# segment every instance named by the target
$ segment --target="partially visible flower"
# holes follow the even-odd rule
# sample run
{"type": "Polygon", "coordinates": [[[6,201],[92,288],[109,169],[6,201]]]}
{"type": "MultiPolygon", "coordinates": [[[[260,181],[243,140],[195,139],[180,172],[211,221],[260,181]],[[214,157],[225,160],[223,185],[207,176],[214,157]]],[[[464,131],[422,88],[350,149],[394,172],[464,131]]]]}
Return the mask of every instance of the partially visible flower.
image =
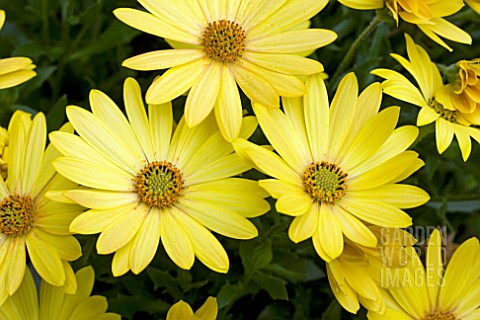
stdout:
{"type": "Polygon", "coordinates": [[[415,250],[410,250],[411,258],[406,267],[399,269],[392,277],[391,281],[394,285],[382,291],[385,300],[388,301],[387,308],[383,314],[369,310],[367,316],[371,320],[480,320],[480,245],[477,238],[470,238],[458,247],[451,258],[445,272],[443,260],[445,258],[439,230],[434,230],[429,240],[425,264],[424,266],[415,250]]]}
{"type": "Polygon", "coordinates": [[[456,42],[467,44],[472,44],[472,37],[466,32],[447,20],[443,18],[452,15],[460,10],[464,5],[463,0],[339,0],[343,5],[356,9],[364,10],[379,9],[386,6],[398,25],[399,17],[406,22],[417,25],[428,37],[448,50],[453,51],[441,38],[444,38],[456,42]]]}
{"type": "Polygon", "coordinates": [[[8,152],[9,136],[8,132],[5,128],[1,127],[0,128],[0,175],[4,181],[7,175],[7,171],[8,165],[7,167],[8,152]]]}
{"type": "Polygon", "coordinates": [[[310,76],[306,83],[306,95],[301,99],[283,99],[283,112],[278,109],[269,109],[254,102],[253,107],[261,127],[276,153],[241,138],[236,139],[233,143],[236,151],[260,170],[273,178],[259,181],[260,185],[277,199],[276,206],[277,211],[294,217],[288,232],[290,239],[296,243],[311,238],[318,255],[328,262],[340,256],[343,251],[345,238],[367,247],[377,247],[377,239],[366,224],[388,227],[406,227],[411,225],[411,217],[401,209],[415,207],[425,203],[429,198],[428,193],[417,187],[398,183],[408,177],[424,165],[415,151],[405,151],[417,137],[418,129],[413,126],[406,126],[395,129],[400,111],[398,107],[389,107],[379,112],[382,95],[379,82],[372,84],[359,95],[357,77],[352,72],[342,79],[330,107],[325,85],[321,74],[310,76]]]}
{"type": "Polygon", "coordinates": [[[366,309],[380,313],[384,313],[386,306],[380,288],[382,284],[382,276],[385,268],[398,268],[406,265],[408,259],[405,255],[405,246],[411,246],[415,243],[415,239],[407,232],[401,229],[393,228],[381,228],[373,226],[368,226],[377,239],[377,245],[375,248],[367,247],[354,243],[346,239],[344,251],[337,259],[331,261],[326,264],[328,279],[333,292],[338,302],[348,311],[352,313],[357,313],[361,303],[366,309]]]}
{"type": "MultiPolygon", "coordinates": [[[[32,120],[30,115],[18,110],[11,118],[9,128],[8,171],[7,181],[0,179],[0,304],[9,296],[13,295],[20,285],[25,273],[27,257],[27,250],[31,262],[42,279],[55,286],[65,286],[64,290],[70,294],[76,291],[76,283],[73,271],[68,261],[72,261],[81,256],[81,246],[68,230],[70,223],[84,208],[73,203],[60,203],[49,199],[50,194],[55,195],[55,191],[71,189],[77,185],[56,173],[51,164],[52,160],[61,154],[50,144],[45,151],[47,129],[44,114],[38,113],[32,120]]],[[[62,130],[70,130],[67,125],[62,130]]]]}
{"type": "Polygon", "coordinates": [[[214,110],[219,129],[226,140],[231,141],[238,136],[241,130],[242,108],[238,85],[249,99],[271,108],[279,108],[279,96],[294,97],[302,96],[305,90],[304,85],[296,76],[308,75],[323,71],[323,65],[317,61],[300,56],[299,53],[316,49],[327,45],[335,40],[337,36],[332,30],[302,28],[302,23],[314,16],[326,6],[327,0],[256,1],[238,0],[225,0],[191,1],[187,4],[182,1],[160,0],[137,0],[149,13],[129,8],[120,8],[113,11],[116,17],[130,26],[151,34],[174,41],[174,49],[149,52],[124,60],[123,65],[134,70],[149,70],[170,69],[152,83],[146,94],[146,101],[150,104],[162,104],[170,101],[189,90],[185,106],[185,120],[188,126],[192,127],[199,124],[214,110]]]}
{"type": "Polygon", "coordinates": [[[457,110],[463,113],[475,113],[477,108],[480,108],[480,58],[472,60],[462,60],[450,67],[445,69],[446,77],[449,83],[444,85],[438,89],[436,98],[439,103],[449,110],[457,110]]]}
{"type": "Polygon", "coordinates": [[[466,3],[475,11],[480,14],[480,0],[465,0],[466,3]]]}
{"type": "Polygon", "coordinates": [[[215,320],[217,316],[218,311],[218,307],[217,303],[216,298],[212,297],[208,297],[204,304],[194,313],[190,305],[185,302],[181,300],[175,304],[169,309],[166,320],[215,320]]]}
{"type": "MultiPolygon", "coordinates": [[[[52,162],[59,173],[85,187],[65,192],[66,197],[90,209],[74,219],[70,226],[70,231],[82,234],[100,234],[97,241],[97,251],[101,254],[115,253],[112,263],[113,276],[120,276],[131,270],[136,274],[144,270],[154,257],[161,239],[167,255],[181,268],[190,270],[196,257],[209,268],[218,272],[226,273],[229,268],[229,260],[224,248],[210,231],[236,239],[250,239],[256,237],[258,232],[254,224],[247,219],[261,215],[270,210],[269,204],[263,199],[268,195],[256,182],[238,177],[242,173],[250,169],[234,151],[230,143],[224,140],[211,116],[195,128],[189,128],[182,118],[174,131],[172,108],[171,103],[149,106],[147,115],[138,83],[133,78],[127,78],[124,85],[124,98],[127,118],[109,97],[100,91],[93,90],[90,95],[91,112],[76,106],[67,107],[67,116],[78,135],[56,132],[50,134],[51,142],[65,155],[52,162]]],[[[248,139],[258,125],[254,117],[245,117],[240,135],[248,139]]]]}
{"type": "Polygon", "coordinates": [[[76,294],[67,294],[62,289],[51,285],[42,280],[38,291],[33,278],[29,269],[27,268],[21,285],[17,291],[0,306],[0,318],[7,320],[51,320],[55,319],[62,320],[121,320],[120,315],[112,313],[105,313],[108,307],[108,303],[106,298],[102,296],[90,296],[94,283],[94,272],[93,267],[89,266],[81,269],[75,273],[75,277],[78,284],[78,288],[76,294]],[[37,295],[39,290],[40,296],[37,295]]]}
{"type": "MultiPolygon", "coordinates": [[[[30,58],[22,57],[13,57],[9,58],[0,59],[0,89],[3,89],[15,86],[24,82],[30,79],[37,74],[32,70],[36,67],[30,58]]],[[[0,31],[4,23],[6,15],[4,10],[0,10],[0,31]]]]}
{"type": "MultiPolygon", "coordinates": [[[[419,106],[421,108],[417,119],[417,126],[422,126],[435,122],[436,138],[437,149],[440,154],[444,152],[452,142],[454,135],[456,136],[462,155],[464,161],[467,160],[471,152],[471,137],[480,143],[480,129],[475,126],[480,125],[480,108],[476,108],[472,113],[465,113],[460,110],[469,108],[465,106],[455,109],[451,104],[444,105],[438,100],[442,97],[443,84],[441,75],[438,68],[430,59],[427,52],[420,46],[415,44],[409,35],[405,34],[407,46],[407,51],[410,61],[399,55],[395,54],[391,54],[415,79],[420,89],[416,87],[403,75],[395,71],[387,69],[377,69],[371,72],[387,80],[382,82],[383,92],[397,99],[419,106]]],[[[443,98],[443,102],[448,101],[443,98]]]]}

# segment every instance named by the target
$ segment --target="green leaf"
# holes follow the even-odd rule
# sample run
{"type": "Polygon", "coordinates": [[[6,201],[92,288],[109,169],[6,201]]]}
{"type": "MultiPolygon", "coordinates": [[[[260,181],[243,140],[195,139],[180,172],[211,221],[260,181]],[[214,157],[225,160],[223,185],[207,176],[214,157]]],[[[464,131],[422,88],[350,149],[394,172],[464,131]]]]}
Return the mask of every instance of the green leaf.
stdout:
{"type": "Polygon", "coordinates": [[[334,298],[329,305],[326,310],[322,315],[321,320],[341,319],[341,307],[335,298],[334,298]]]}
{"type": "Polygon", "coordinates": [[[51,108],[46,117],[47,123],[47,127],[49,131],[56,130],[60,128],[63,123],[65,123],[66,113],[65,114],[65,109],[68,103],[67,97],[66,95],[62,95],[57,101],[52,108],[51,108]]]}
{"type": "Polygon", "coordinates": [[[258,273],[253,276],[253,281],[259,285],[263,289],[268,292],[272,299],[277,300],[288,300],[288,294],[286,288],[286,281],[282,279],[274,277],[270,275],[258,273]]]}
{"type": "Polygon", "coordinates": [[[272,245],[270,239],[253,239],[253,240],[241,242],[239,250],[242,261],[246,274],[250,274],[255,272],[257,270],[265,267],[271,262],[272,258],[272,245]]]}
{"type": "Polygon", "coordinates": [[[217,296],[217,300],[218,308],[221,309],[232,304],[237,300],[241,293],[243,289],[243,285],[240,283],[235,284],[227,283],[228,284],[224,285],[220,291],[217,296]]]}
{"type": "Polygon", "coordinates": [[[182,292],[179,287],[176,279],[169,274],[169,272],[150,267],[147,270],[147,274],[153,282],[155,291],[159,288],[165,288],[170,295],[176,299],[180,299],[182,296],[182,292]]]}

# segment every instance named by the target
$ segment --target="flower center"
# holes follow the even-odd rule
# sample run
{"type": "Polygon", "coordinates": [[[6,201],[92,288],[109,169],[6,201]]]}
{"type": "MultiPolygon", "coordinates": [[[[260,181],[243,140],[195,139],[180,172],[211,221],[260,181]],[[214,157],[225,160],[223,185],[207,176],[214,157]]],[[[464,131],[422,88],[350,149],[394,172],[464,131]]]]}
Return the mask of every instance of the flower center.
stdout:
{"type": "Polygon", "coordinates": [[[154,162],[150,163],[143,168],[137,176],[135,186],[137,192],[141,200],[142,201],[149,206],[156,206],[161,208],[173,205],[177,201],[183,186],[182,176],[180,171],[173,165],[166,161],[161,162],[154,162]]]}
{"type": "Polygon", "coordinates": [[[202,44],[207,54],[212,60],[222,62],[236,62],[240,56],[241,57],[245,49],[245,39],[246,37],[245,32],[237,23],[226,20],[222,20],[218,21],[210,22],[205,29],[203,33],[202,44]]]}
{"type": "Polygon", "coordinates": [[[456,318],[452,313],[448,312],[436,312],[436,313],[428,315],[424,320],[456,320],[456,318]]]}
{"type": "Polygon", "coordinates": [[[4,198],[0,205],[0,232],[8,236],[22,236],[29,232],[32,228],[34,219],[33,208],[33,202],[30,196],[9,195],[11,196],[4,198]]]}
{"type": "Polygon", "coordinates": [[[345,173],[335,164],[329,163],[325,161],[313,163],[305,170],[304,181],[306,188],[306,190],[314,200],[318,202],[333,203],[339,199],[344,195],[347,188],[347,173],[345,173]]]}
{"type": "Polygon", "coordinates": [[[452,110],[445,109],[442,104],[438,103],[434,98],[433,100],[431,100],[429,104],[435,112],[437,112],[440,116],[442,118],[450,122],[455,122],[457,114],[456,111],[452,110]]]}

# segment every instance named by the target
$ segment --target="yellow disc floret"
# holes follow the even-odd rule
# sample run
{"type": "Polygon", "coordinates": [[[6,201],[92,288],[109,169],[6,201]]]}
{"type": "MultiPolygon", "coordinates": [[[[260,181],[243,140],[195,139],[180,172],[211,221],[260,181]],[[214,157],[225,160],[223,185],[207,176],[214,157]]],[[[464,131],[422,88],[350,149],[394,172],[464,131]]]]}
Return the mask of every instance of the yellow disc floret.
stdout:
{"type": "Polygon", "coordinates": [[[203,47],[210,59],[221,62],[236,62],[240,56],[241,57],[245,49],[245,39],[246,37],[245,32],[237,23],[226,20],[222,20],[218,21],[214,21],[208,24],[203,33],[202,42],[203,47]]]}
{"type": "Polygon", "coordinates": [[[174,165],[167,161],[166,161],[148,163],[140,172],[136,178],[135,187],[141,201],[149,206],[166,207],[170,206],[176,202],[179,196],[183,186],[182,175],[180,171],[174,165]]]}
{"type": "Polygon", "coordinates": [[[32,228],[34,219],[33,208],[33,202],[30,196],[9,195],[11,196],[4,198],[0,205],[0,232],[8,236],[22,236],[28,233],[32,228]]]}
{"type": "Polygon", "coordinates": [[[347,174],[342,171],[338,165],[324,161],[320,162],[312,163],[305,172],[304,177],[304,181],[306,190],[314,200],[318,202],[333,203],[339,199],[344,195],[347,188],[347,174]]]}

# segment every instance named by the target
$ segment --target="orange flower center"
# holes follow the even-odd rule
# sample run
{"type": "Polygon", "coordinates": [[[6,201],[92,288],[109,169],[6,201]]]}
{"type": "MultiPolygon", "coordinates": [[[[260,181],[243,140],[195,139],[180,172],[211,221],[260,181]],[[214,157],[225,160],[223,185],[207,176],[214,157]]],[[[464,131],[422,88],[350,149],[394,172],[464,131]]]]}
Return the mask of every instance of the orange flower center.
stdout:
{"type": "Polygon", "coordinates": [[[452,313],[448,312],[436,312],[436,313],[428,315],[424,320],[456,320],[456,318],[452,313]]]}
{"type": "Polygon", "coordinates": [[[333,203],[338,200],[344,195],[347,188],[347,173],[344,173],[338,165],[324,161],[320,162],[312,163],[305,172],[304,177],[304,181],[306,190],[313,199],[318,202],[333,203]]]}
{"type": "Polygon", "coordinates": [[[177,200],[183,187],[182,174],[174,165],[166,161],[160,162],[153,162],[146,165],[136,177],[135,188],[140,198],[140,200],[149,206],[156,206],[161,208],[173,205],[177,200]]]}
{"type": "Polygon", "coordinates": [[[236,62],[240,56],[241,57],[245,49],[245,41],[246,37],[245,32],[237,23],[226,20],[222,20],[218,21],[215,21],[208,24],[203,33],[202,44],[206,52],[210,59],[221,62],[236,62]]]}
{"type": "Polygon", "coordinates": [[[0,205],[0,232],[8,236],[16,237],[26,235],[32,228],[34,219],[33,202],[30,196],[9,195],[11,196],[4,198],[0,205]]]}
{"type": "Polygon", "coordinates": [[[429,104],[435,112],[437,112],[440,116],[442,118],[450,122],[456,122],[457,112],[453,110],[449,110],[443,107],[443,105],[438,102],[434,99],[429,103],[429,104]]]}

